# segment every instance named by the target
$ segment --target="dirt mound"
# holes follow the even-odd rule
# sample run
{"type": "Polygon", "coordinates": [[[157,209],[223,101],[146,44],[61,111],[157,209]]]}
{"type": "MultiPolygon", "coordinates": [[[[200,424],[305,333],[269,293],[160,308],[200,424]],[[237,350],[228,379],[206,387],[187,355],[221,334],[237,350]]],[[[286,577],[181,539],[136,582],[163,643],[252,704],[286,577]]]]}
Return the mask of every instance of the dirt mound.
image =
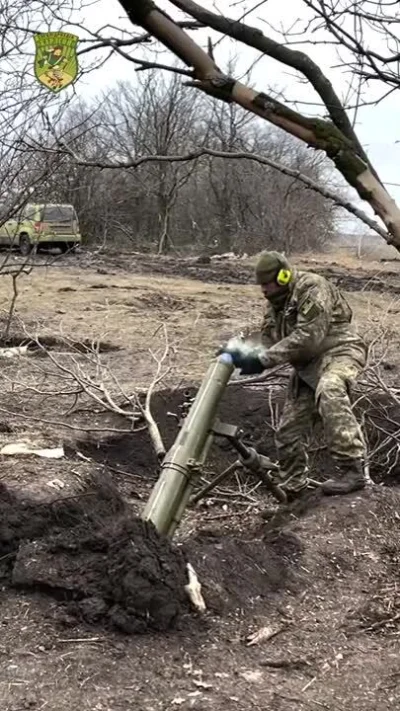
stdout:
{"type": "Polygon", "coordinates": [[[125,510],[125,506],[117,490],[107,477],[99,476],[88,484],[88,489],[78,496],[61,498],[53,502],[44,503],[21,497],[6,487],[4,483],[0,483],[0,579],[8,574],[8,560],[12,559],[21,541],[41,537],[52,531],[61,531],[76,526],[84,521],[90,525],[121,513],[125,510]]]}
{"type": "Polygon", "coordinates": [[[3,486],[0,490],[0,537],[1,575],[3,584],[47,594],[62,602],[64,610],[72,619],[111,626],[128,633],[141,633],[148,629],[165,630],[173,626],[187,606],[184,587],[187,581],[184,556],[167,541],[159,536],[153,527],[132,516],[116,490],[106,478],[100,478],[81,496],[44,504],[18,498],[3,486]]]}
{"type": "Polygon", "coordinates": [[[168,257],[159,258],[148,255],[137,255],[133,261],[132,265],[132,269],[140,273],[157,274],[165,276],[179,276],[183,277],[211,283],[227,283],[243,284],[254,282],[254,277],[252,268],[240,262],[231,260],[213,261],[208,265],[201,264],[195,259],[168,257]]]}
{"type": "Polygon", "coordinates": [[[169,311],[173,311],[174,312],[186,309],[191,302],[192,304],[194,300],[189,297],[174,297],[168,294],[164,294],[160,291],[155,291],[147,295],[141,295],[138,301],[142,308],[153,309],[158,309],[164,314],[169,311]]]}
{"type": "MultiPolygon", "coordinates": [[[[244,520],[241,529],[221,535],[200,532],[187,546],[189,557],[200,574],[208,607],[226,619],[245,619],[261,626],[272,624],[274,628],[284,633],[268,651],[267,656],[311,658],[322,668],[335,649],[340,651],[340,659],[354,653],[354,645],[359,652],[367,654],[370,645],[367,637],[397,637],[400,629],[400,605],[398,597],[400,549],[399,509],[400,493],[396,490],[375,486],[357,494],[331,499],[321,496],[310,498],[306,506],[293,505],[284,509],[269,523],[257,526],[254,520],[244,520]]],[[[349,669],[348,684],[355,684],[349,669]]]]}
{"type": "MultiPolygon", "coordinates": [[[[18,500],[3,487],[0,491],[0,556],[4,583],[44,593],[58,600],[72,619],[115,627],[129,633],[168,629],[174,625],[186,610],[184,587],[186,580],[185,559],[190,560],[201,577],[209,610],[228,616],[238,608],[271,609],[285,599],[307,589],[314,592],[345,580],[349,592],[342,610],[343,616],[355,613],[359,626],[365,618],[371,627],[375,607],[372,599],[378,584],[386,590],[395,561],[400,553],[400,539],[395,531],[400,496],[397,491],[377,487],[357,495],[331,500],[313,494],[305,503],[283,508],[267,525],[251,510],[241,517],[232,503],[235,519],[227,519],[225,528],[209,529],[207,511],[197,509],[187,512],[189,535],[178,550],[129,513],[117,490],[106,477],[95,481],[93,487],[77,500],[62,500],[50,505],[18,500]]],[[[247,443],[253,443],[271,457],[275,457],[272,420],[267,387],[233,386],[227,389],[219,411],[222,420],[241,426],[247,443]]],[[[112,470],[123,468],[135,476],[135,485],[143,480],[144,501],[159,469],[146,432],[98,443],[80,442],[78,449],[112,470]]],[[[178,422],[167,413],[179,413],[185,398],[181,391],[159,393],[154,399],[153,410],[168,447],[177,436],[178,422]]],[[[237,457],[226,441],[215,439],[204,474],[208,479],[237,457]]],[[[317,442],[313,463],[322,477],[329,474],[328,458],[317,442]]],[[[253,500],[258,510],[269,503],[261,486],[253,500]]],[[[226,487],[237,486],[236,482],[227,481],[226,487]]],[[[224,520],[224,511],[214,517],[224,520]]],[[[379,620],[387,619],[381,609],[379,620]]],[[[195,390],[185,393],[190,399],[195,390]]]]}
{"type": "Polygon", "coordinates": [[[72,616],[90,623],[108,623],[127,634],[142,633],[150,629],[165,631],[174,625],[186,606],[184,587],[187,581],[183,556],[171,546],[167,540],[160,537],[152,526],[141,521],[126,516],[112,519],[91,528],[85,524],[52,536],[22,544],[19,548],[12,574],[12,585],[45,592],[59,599],[69,601],[65,609],[72,616]]]}
{"type": "Polygon", "coordinates": [[[396,593],[399,581],[400,539],[399,517],[400,491],[374,485],[360,493],[334,499],[321,498],[317,506],[296,520],[290,520],[282,528],[296,534],[302,543],[301,584],[303,590],[309,589],[313,605],[318,605],[318,599],[325,601],[324,607],[335,604],[335,612],[338,616],[340,628],[349,635],[359,628],[373,632],[383,631],[387,627],[400,626],[399,602],[396,593]]]}
{"type": "Polygon", "coordinates": [[[205,580],[205,589],[213,604],[215,595],[232,609],[232,604],[256,611],[262,606],[264,612],[274,610],[278,619],[282,616],[280,610],[289,602],[293,610],[305,596],[308,602],[307,617],[309,631],[315,625],[321,635],[333,628],[337,635],[351,635],[360,630],[372,633],[383,633],[400,628],[400,605],[397,593],[399,583],[400,539],[399,516],[400,492],[375,485],[360,493],[332,499],[319,496],[310,498],[306,505],[295,504],[284,508],[267,524],[242,530],[241,537],[236,533],[213,539],[199,533],[197,539],[189,543],[190,557],[205,580]]]}
{"type": "Polygon", "coordinates": [[[400,407],[395,389],[391,395],[390,392],[378,391],[367,393],[360,400],[356,408],[358,416],[363,419],[371,461],[371,473],[375,481],[379,483],[383,482],[388,486],[398,486],[400,482],[400,462],[398,440],[398,434],[400,427],[400,407]]]}

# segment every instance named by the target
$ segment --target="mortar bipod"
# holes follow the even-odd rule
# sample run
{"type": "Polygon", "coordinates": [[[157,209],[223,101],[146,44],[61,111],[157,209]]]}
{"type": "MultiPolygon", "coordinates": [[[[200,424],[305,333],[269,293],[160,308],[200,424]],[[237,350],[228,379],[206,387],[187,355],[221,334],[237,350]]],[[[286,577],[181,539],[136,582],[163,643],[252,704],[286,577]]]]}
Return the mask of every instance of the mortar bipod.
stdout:
{"type": "Polygon", "coordinates": [[[237,452],[239,456],[238,460],[231,465],[225,470],[216,476],[212,481],[197,492],[192,498],[192,503],[195,503],[205,496],[205,495],[237,469],[242,467],[257,475],[272,495],[281,503],[286,503],[287,499],[286,495],[282,488],[276,483],[269,472],[272,471],[279,471],[279,466],[267,457],[258,453],[256,449],[248,446],[244,445],[240,438],[240,432],[238,427],[224,423],[217,419],[214,424],[211,431],[213,435],[225,437],[237,452]]]}

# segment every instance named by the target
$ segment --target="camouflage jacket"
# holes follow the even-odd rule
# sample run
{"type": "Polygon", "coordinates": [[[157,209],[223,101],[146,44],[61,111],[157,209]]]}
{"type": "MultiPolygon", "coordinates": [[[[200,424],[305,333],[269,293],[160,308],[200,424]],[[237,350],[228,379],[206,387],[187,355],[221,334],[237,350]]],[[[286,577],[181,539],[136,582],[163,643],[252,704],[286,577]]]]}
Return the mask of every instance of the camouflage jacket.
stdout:
{"type": "Polygon", "coordinates": [[[268,349],[268,355],[275,365],[290,363],[299,372],[315,371],[327,357],[347,356],[355,359],[362,368],[365,364],[366,356],[366,346],[352,325],[352,310],[338,288],[323,277],[314,273],[297,271],[291,289],[283,309],[277,311],[269,304],[262,323],[262,342],[268,349]]]}

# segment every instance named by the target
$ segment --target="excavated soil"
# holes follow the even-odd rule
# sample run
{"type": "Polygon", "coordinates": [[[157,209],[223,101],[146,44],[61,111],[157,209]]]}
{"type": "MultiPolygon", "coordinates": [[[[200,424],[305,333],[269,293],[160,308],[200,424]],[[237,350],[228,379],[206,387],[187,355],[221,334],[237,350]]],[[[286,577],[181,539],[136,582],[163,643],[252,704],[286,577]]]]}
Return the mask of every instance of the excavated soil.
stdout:
{"type": "Polygon", "coordinates": [[[158,536],[154,528],[138,519],[126,517],[108,519],[107,524],[90,527],[86,523],[78,526],[71,531],[63,532],[20,545],[12,571],[12,585],[29,589],[39,590],[66,602],[65,611],[69,616],[91,623],[102,623],[129,634],[145,632],[149,630],[165,631],[173,627],[186,607],[184,588],[186,582],[184,560],[180,553],[158,536]]]}
{"type": "MultiPolygon", "coordinates": [[[[64,502],[39,510],[32,504],[24,504],[22,524],[15,512],[20,510],[12,500],[9,506],[18,522],[11,527],[11,545],[6,543],[4,533],[0,537],[3,553],[15,552],[15,542],[20,543],[12,569],[11,584],[50,595],[63,602],[63,609],[70,617],[90,624],[112,626],[129,633],[168,629],[187,616],[187,601],[184,595],[186,579],[185,560],[194,561],[202,580],[209,610],[218,615],[228,614],[251,600],[264,604],[281,592],[297,595],[304,585],[304,556],[309,544],[292,522],[335,510],[340,504],[322,499],[317,493],[311,494],[305,501],[279,509],[267,525],[254,515],[273,502],[265,489],[259,487],[253,512],[248,510],[240,516],[235,498],[228,500],[237,485],[231,481],[226,482],[214,501],[211,493],[211,516],[200,506],[186,513],[183,529],[190,525],[190,536],[185,533],[183,545],[172,546],[127,511],[114,486],[105,477],[102,488],[98,485],[83,504],[64,502]],[[230,504],[233,521],[220,508],[213,517],[213,506],[218,507],[218,497],[230,504]],[[243,528],[247,521],[249,527],[245,535],[243,528]]],[[[78,451],[103,466],[107,477],[113,477],[121,485],[119,474],[133,475],[135,492],[142,501],[146,499],[159,473],[159,466],[146,431],[132,436],[113,437],[99,442],[81,441],[70,453],[73,460],[78,451]]],[[[264,386],[232,386],[227,390],[220,408],[220,415],[223,420],[240,426],[245,441],[274,459],[275,455],[268,391],[264,386]]],[[[186,399],[195,393],[195,389],[184,392],[163,392],[154,398],[153,410],[167,447],[174,442],[178,429],[176,417],[186,399]]],[[[235,454],[223,440],[215,439],[204,473],[208,478],[235,460],[235,454]]],[[[324,448],[316,446],[311,461],[314,475],[323,478],[331,475],[330,464],[324,448]]],[[[377,487],[374,507],[380,507],[382,532],[385,526],[385,505],[390,509],[397,496],[377,487]]],[[[372,465],[371,472],[375,482],[384,481],[385,468],[372,465]]],[[[399,480],[394,468],[387,483],[395,487],[399,480]]],[[[357,499],[369,503],[371,495],[369,491],[357,499]]],[[[248,485],[254,477],[243,474],[240,478],[248,485]]],[[[7,498],[4,491],[0,503],[4,508],[7,498]]],[[[7,522],[9,514],[3,509],[3,521],[7,522]]],[[[346,512],[351,526],[352,508],[346,512]]],[[[125,483],[129,493],[132,485],[125,483]]]]}
{"type": "Polygon", "coordinates": [[[181,552],[170,545],[169,541],[159,536],[152,525],[146,524],[132,514],[113,485],[106,476],[97,476],[88,490],[77,496],[46,503],[20,499],[3,485],[0,489],[0,574],[3,585],[52,596],[60,602],[60,614],[62,618],[113,627],[126,633],[141,633],[150,629],[165,631],[174,625],[187,606],[184,590],[186,579],[185,561],[181,552]]]}
{"type": "MultiPolygon", "coordinates": [[[[288,524],[327,504],[315,493],[304,502],[280,509],[268,525],[248,510],[240,517],[234,492],[237,485],[231,480],[224,483],[222,491],[210,494],[212,506],[216,505],[216,515],[208,516],[203,504],[188,511],[182,527],[193,526],[190,536],[185,533],[182,545],[172,545],[134,515],[139,509],[126,504],[119,491],[132,496],[132,483],[121,481],[119,474],[133,475],[136,497],[142,501],[146,499],[158,475],[159,466],[146,431],[130,436],[114,437],[93,443],[88,440],[78,442],[69,452],[72,462],[83,454],[102,466],[102,474],[97,473],[85,493],[47,503],[21,498],[1,484],[0,491],[0,575],[4,585],[49,596],[57,600],[60,619],[117,629],[129,634],[152,630],[165,631],[188,619],[188,602],[183,588],[187,582],[186,560],[194,561],[202,579],[209,609],[219,615],[228,613],[248,600],[265,601],[283,591],[296,594],[303,583],[302,566],[306,542],[288,524]],[[233,523],[239,522],[239,530],[232,533],[229,515],[218,507],[218,495],[234,515],[233,523]],[[243,537],[242,522],[249,521],[249,534],[243,537]]],[[[219,411],[222,420],[240,426],[245,441],[269,456],[276,458],[268,393],[266,386],[233,386],[227,389],[219,411]]],[[[154,398],[153,411],[167,447],[173,442],[179,429],[175,415],[181,413],[184,402],[196,392],[164,391],[154,398]]],[[[203,475],[208,478],[234,461],[235,453],[225,441],[215,438],[203,475]]],[[[315,475],[322,478],[330,475],[330,464],[325,451],[316,447],[313,462],[315,475]]],[[[273,503],[267,491],[259,486],[255,500],[254,513],[273,503]]],[[[254,475],[242,474],[240,479],[247,489],[258,482],[254,475]]],[[[377,480],[378,469],[372,467],[371,474],[377,480]]],[[[392,471],[391,485],[397,483],[392,471]]]]}
{"type": "MultiPolygon", "coordinates": [[[[88,438],[67,449],[72,462],[83,455],[102,466],[102,474],[97,473],[85,493],[47,503],[20,497],[1,484],[0,491],[0,575],[4,585],[49,596],[56,600],[59,619],[117,629],[128,634],[167,630],[188,619],[188,601],[183,590],[187,581],[186,560],[194,561],[202,579],[209,609],[219,615],[227,614],[250,599],[257,601],[256,608],[281,592],[297,594],[302,586],[306,542],[292,525],[293,520],[308,519],[313,511],[332,506],[315,493],[304,502],[280,509],[267,525],[248,508],[240,517],[235,491],[238,483],[227,480],[220,491],[210,493],[211,506],[216,506],[216,515],[208,516],[203,504],[188,511],[183,522],[184,539],[182,545],[173,545],[135,515],[139,509],[127,504],[120,492],[132,496],[132,483],[121,483],[120,473],[133,476],[136,499],[145,501],[159,473],[159,465],[146,431],[91,442],[88,438]],[[239,523],[239,531],[231,531],[230,512],[239,523]],[[242,524],[249,521],[249,535],[243,536],[242,524]],[[219,499],[226,504],[221,511],[219,499]]],[[[269,402],[268,387],[231,385],[227,390],[218,412],[222,420],[239,426],[245,441],[275,459],[274,429],[269,402]]],[[[161,392],[153,400],[153,412],[167,447],[172,444],[178,432],[177,419],[185,402],[195,394],[195,389],[161,392]]],[[[216,438],[204,469],[204,476],[208,479],[236,460],[235,451],[223,440],[216,438]]],[[[321,479],[331,474],[331,463],[317,433],[309,448],[313,476],[321,479]]],[[[374,480],[396,487],[398,480],[397,468],[392,465],[389,479],[385,482],[386,467],[372,462],[371,473],[374,480]]],[[[255,514],[274,502],[262,485],[253,497],[255,514]]],[[[258,483],[255,476],[243,473],[239,478],[245,492],[258,483]]],[[[273,399],[278,408],[282,401],[282,391],[273,399]]],[[[377,496],[390,497],[390,493],[378,492],[377,496]]],[[[390,502],[396,499],[382,498],[382,502],[390,502]]],[[[379,402],[378,416],[382,416],[379,402]]]]}
{"type": "MultiPolygon", "coordinates": [[[[400,705],[398,642],[400,632],[399,577],[400,547],[400,473],[396,463],[399,413],[396,403],[382,394],[360,402],[372,448],[377,452],[370,471],[375,480],[391,486],[377,485],[350,496],[328,499],[312,493],[304,502],[280,508],[265,519],[259,514],[273,503],[263,486],[249,474],[228,480],[197,506],[189,508],[172,546],[137,517],[158,475],[158,464],[146,432],[109,436],[101,430],[106,416],[96,413],[94,439],[69,432],[65,458],[58,460],[1,456],[0,519],[0,705],[7,711],[69,711],[77,707],[85,711],[208,711],[307,711],[321,708],[330,711],[390,711],[400,705]],[[184,593],[189,560],[201,581],[207,608],[205,615],[193,614],[184,593]],[[76,495],[76,482],[85,471],[93,475],[88,485],[76,495]],[[57,479],[65,486],[57,492],[46,485],[57,479]],[[249,636],[260,632],[257,643],[249,646],[249,636]]],[[[120,324],[123,304],[126,333],[99,331],[105,344],[114,340],[121,350],[103,349],[123,383],[138,382],[140,358],[136,356],[139,336],[146,330],[139,310],[143,308],[150,338],[164,315],[169,319],[171,342],[188,334],[181,295],[169,285],[170,280],[155,280],[152,290],[138,292],[138,311],[114,288],[117,307],[109,323],[120,324]]],[[[273,433],[283,392],[235,385],[228,388],[219,413],[222,420],[242,427],[245,439],[274,458],[273,433]]],[[[251,271],[237,261],[225,266],[174,260],[157,260],[118,257],[94,265],[100,275],[114,272],[205,275],[210,282],[251,282],[251,271]]],[[[168,389],[153,397],[153,412],[168,446],[177,434],[177,420],[184,397],[182,391],[168,389]]],[[[223,307],[215,295],[228,293],[220,322],[207,321],[207,327],[230,331],[234,326],[224,321],[236,295],[221,284],[211,295],[201,291],[195,304],[213,314],[223,307]]],[[[43,284],[33,312],[29,294],[29,318],[44,320],[44,303],[51,333],[56,312],[71,319],[74,308],[60,297],[49,317],[43,284]]],[[[206,481],[235,459],[235,454],[224,441],[215,441],[203,473],[206,481]]],[[[328,477],[331,466],[320,433],[308,447],[314,474],[328,477]]],[[[90,320],[105,321],[103,303],[111,296],[95,286],[92,314],[80,313],[83,338],[90,320]]],[[[381,289],[366,272],[357,269],[344,275],[348,289],[381,289]]],[[[25,424],[4,412],[1,427],[5,442],[25,435],[25,424]]],[[[90,302],[83,274],[68,291],[81,291],[81,302],[90,302]]],[[[211,352],[211,340],[204,331],[195,334],[202,348],[211,352]]],[[[196,371],[188,369],[182,382],[198,382],[203,364],[196,371]]],[[[198,358],[199,350],[194,340],[187,346],[190,359],[198,358]]],[[[398,287],[398,278],[385,271],[385,285],[398,287]]],[[[108,425],[119,429],[122,419],[109,416],[108,425]]],[[[375,319],[381,319],[382,299],[377,297],[375,319]]],[[[17,412],[8,394],[0,404],[17,412]]],[[[46,342],[47,349],[61,350],[64,344],[46,342]]],[[[119,288],[140,288],[126,279],[119,288]]],[[[60,420],[61,405],[49,414],[60,420]]],[[[86,256],[82,255],[79,264],[84,272],[86,256]]],[[[76,267],[77,259],[65,260],[76,267]]]]}

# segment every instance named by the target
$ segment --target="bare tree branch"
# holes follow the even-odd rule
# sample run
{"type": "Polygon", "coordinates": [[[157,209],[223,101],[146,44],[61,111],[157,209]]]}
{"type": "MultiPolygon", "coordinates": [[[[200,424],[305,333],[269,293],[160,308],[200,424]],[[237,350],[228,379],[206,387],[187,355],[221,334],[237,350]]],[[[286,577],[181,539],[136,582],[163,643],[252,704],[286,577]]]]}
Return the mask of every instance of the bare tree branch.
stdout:
{"type": "MultiPolygon", "coordinates": [[[[128,47],[151,42],[152,37],[148,32],[139,36],[126,39],[112,38],[113,37],[104,38],[100,36],[100,33],[93,33],[96,38],[91,45],[82,49],[77,52],[78,55],[83,55],[98,49],[106,47],[110,47],[113,49],[119,49],[123,47],[128,47]]],[[[176,23],[182,28],[188,30],[202,29],[203,25],[196,21],[184,21],[176,23]]],[[[23,31],[30,31],[28,29],[23,31]]],[[[85,40],[81,40],[83,43],[85,40]]],[[[130,56],[129,59],[133,59],[130,56]]]]}
{"type": "Polygon", "coordinates": [[[159,358],[150,350],[150,352],[157,365],[156,372],[152,381],[146,391],[145,403],[144,407],[139,403],[147,425],[150,437],[158,459],[162,459],[166,452],[165,446],[162,439],[161,434],[151,411],[151,400],[153,393],[155,387],[165,378],[169,371],[169,367],[163,370],[164,361],[168,358],[170,347],[168,337],[168,333],[165,324],[163,324],[163,329],[165,340],[165,346],[163,352],[159,358]]]}
{"type": "MultiPolygon", "coordinates": [[[[140,25],[160,41],[187,65],[193,67],[196,78],[192,85],[204,92],[223,100],[235,103],[295,136],[316,149],[324,151],[330,157],[349,185],[355,188],[362,199],[367,200],[375,212],[382,219],[388,230],[388,242],[400,248],[400,210],[385,189],[354,140],[347,135],[349,129],[354,134],[350,121],[345,128],[346,133],[336,125],[322,119],[308,118],[292,110],[269,95],[253,90],[232,78],[224,75],[207,53],[197,45],[191,37],[153,3],[148,0],[141,0],[134,3],[130,0],[119,0],[133,23],[140,25]]],[[[190,14],[194,18],[203,21],[198,14],[200,6],[191,0],[173,0],[173,4],[190,14]]],[[[214,18],[207,16],[208,24],[217,29],[214,18]]],[[[229,20],[226,33],[229,34],[229,20]]]]}

